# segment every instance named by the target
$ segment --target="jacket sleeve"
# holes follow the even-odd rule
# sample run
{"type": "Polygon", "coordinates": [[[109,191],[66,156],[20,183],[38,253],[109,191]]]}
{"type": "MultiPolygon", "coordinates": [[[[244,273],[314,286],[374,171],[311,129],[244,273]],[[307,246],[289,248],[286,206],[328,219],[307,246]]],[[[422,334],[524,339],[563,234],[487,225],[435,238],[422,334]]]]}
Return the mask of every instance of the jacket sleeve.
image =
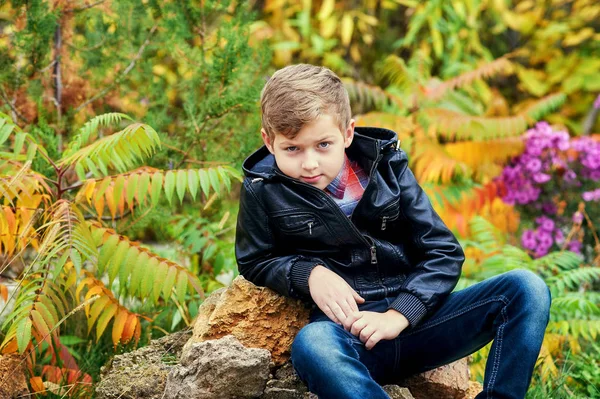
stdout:
{"type": "Polygon", "coordinates": [[[410,228],[408,235],[408,245],[415,261],[414,271],[408,275],[401,288],[401,292],[389,306],[404,315],[413,327],[429,312],[433,311],[438,305],[440,300],[446,297],[455,287],[459,279],[464,258],[464,253],[454,234],[450,231],[432,207],[429,199],[417,182],[412,172],[408,167],[408,160],[405,151],[399,150],[400,160],[397,176],[400,190],[400,211],[410,228]]]}
{"type": "Polygon", "coordinates": [[[242,276],[257,285],[270,288],[282,295],[302,299],[311,299],[308,284],[308,278],[312,270],[318,265],[325,265],[322,260],[295,254],[286,254],[276,250],[274,238],[270,227],[268,215],[253,189],[252,183],[246,180],[241,188],[239,213],[237,221],[235,251],[239,271],[242,276]]]}

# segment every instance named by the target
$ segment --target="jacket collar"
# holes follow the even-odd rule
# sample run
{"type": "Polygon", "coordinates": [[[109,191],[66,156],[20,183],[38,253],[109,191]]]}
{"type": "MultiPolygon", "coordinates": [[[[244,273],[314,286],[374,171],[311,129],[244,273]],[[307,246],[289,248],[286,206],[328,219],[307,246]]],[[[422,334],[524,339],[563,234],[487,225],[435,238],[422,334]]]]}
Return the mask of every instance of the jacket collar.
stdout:
{"type": "MultiPolygon", "coordinates": [[[[350,158],[363,161],[360,166],[368,173],[373,163],[377,161],[377,156],[381,150],[388,147],[397,145],[397,137],[396,133],[389,129],[370,127],[355,127],[355,131],[354,138],[350,146],[346,151],[350,154],[350,158]]],[[[245,175],[252,178],[258,178],[269,179],[273,178],[278,170],[274,157],[264,145],[257,150],[245,159],[242,166],[245,175]]]]}

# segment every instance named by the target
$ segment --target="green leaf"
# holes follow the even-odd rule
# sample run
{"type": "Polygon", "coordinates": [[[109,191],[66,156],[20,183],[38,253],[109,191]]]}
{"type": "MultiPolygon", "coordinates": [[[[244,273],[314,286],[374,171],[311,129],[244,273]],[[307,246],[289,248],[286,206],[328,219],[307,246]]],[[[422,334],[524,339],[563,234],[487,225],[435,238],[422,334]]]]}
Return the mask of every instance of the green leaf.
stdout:
{"type": "Polygon", "coordinates": [[[152,291],[154,303],[157,304],[160,296],[161,291],[169,270],[169,266],[164,262],[160,262],[157,268],[156,274],[153,283],[152,281],[153,286],[152,291]]]}
{"type": "Polygon", "coordinates": [[[16,333],[17,343],[19,353],[24,353],[31,340],[32,321],[28,318],[29,317],[25,318],[18,324],[16,333]]]}
{"type": "Polygon", "coordinates": [[[186,271],[180,270],[177,277],[176,291],[178,300],[181,304],[185,302],[185,297],[187,289],[187,276],[185,272],[186,271]]]}
{"type": "Polygon", "coordinates": [[[154,207],[158,204],[160,197],[160,193],[162,188],[163,180],[163,174],[160,172],[155,172],[152,177],[151,198],[153,208],[154,207]]]}
{"type": "Polygon", "coordinates": [[[159,264],[159,260],[154,257],[150,257],[150,258],[145,267],[144,275],[141,283],[140,292],[141,297],[145,300],[149,297],[149,295],[153,290],[153,283],[155,279],[157,268],[159,264]]]}
{"type": "Polygon", "coordinates": [[[163,298],[166,300],[170,300],[171,293],[173,286],[174,286],[177,274],[177,268],[173,266],[172,265],[169,269],[163,285],[163,298]]]}
{"type": "Polygon", "coordinates": [[[197,170],[191,169],[189,170],[188,171],[188,187],[191,194],[193,198],[193,200],[196,200],[196,197],[199,184],[198,183],[198,175],[196,171],[197,170]]]}
{"type": "Polygon", "coordinates": [[[135,265],[131,277],[129,287],[129,291],[130,295],[135,295],[140,287],[140,283],[146,271],[147,264],[149,257],[147,253],[141,252],[137,257],[135,261],[135,265]]]}
{"type": "Polygon", "coordinates": [[[177,194],[180,200],[180,205],[182,202],[185,194],[187,182],[187,175],[186,170],[181,169],[177,171],[177,180],[176,184],[177,194]]]}
{"type": "Polygon", "coordinates": [[[138,187],[139,174],[135,173],[135,174],[130,175],[128,181],[127,180],[126,199],[128,204],[133,204],[134,199],[136,191],[138,187]]]}
{"type": "Polygon", "coordinates": [[[105,269],[108,265],[108,263],[112,257],[119,241],[119,236],[114,234],[106,240],[100,249],[100,253],[98,261],[98,274],[103,274],[105,269]]]}
{"type": "Polygon", "coordinates": [[[175,186],[175,175],[172,171],[168,171],[165,176],[165,180],[164,185],[165,194],[170,205],[172,203],[172,199],[173,193],[175,186]]]}
{"type": "Polygon", "coordinates": [[[213,169],[209,169],[209,172],[208,172],[211,185],[215,193],[220,194],[220,184],[218,176],[217,171],[213,169]]]}
{"type": "Polygon", "coordinates": [[[150,176],[146,173],[142,173],[139,178],[138,197],[139,203],[141,204],[145,204],[147,196],[148,196],[148,191],[150,184],[150,176]]]}
{"type": "Polygon", "coordinates": [[[208,173],[207,174],[206,169],[201,169],[197,172],[199,172],[199,178],[202,191],[206,198],[209,194],[210,184],[208,173]]]}
{"type": "Polygon", "coordinates": [[[124,242],[125,249],[122,249],[123,253],[122,259],[124,260],[120,268],[119,273],[120,284],[121,290],[125,289],[129,277],[132,273],[135,267],[139,254],[137,248],[129,245],[128,243],[124,242]]]}

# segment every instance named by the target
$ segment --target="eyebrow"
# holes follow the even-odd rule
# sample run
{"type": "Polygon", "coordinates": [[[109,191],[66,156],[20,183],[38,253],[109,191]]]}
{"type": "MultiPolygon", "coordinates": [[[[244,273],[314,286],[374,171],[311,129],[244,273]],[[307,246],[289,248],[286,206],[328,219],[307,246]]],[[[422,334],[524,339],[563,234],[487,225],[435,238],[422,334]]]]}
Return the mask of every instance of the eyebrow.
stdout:
{"type": "MultiPolygon", "coordinates": [[[[317,140],[314,141],[316,142],[321,142],[330,139],[334,137],[334,134],[326,134],[326,135],[322,137],[317,140]]],[[[287,141],[284,141],[279,144],[282,146],[295,146],[299,144],[287,141]]]]}

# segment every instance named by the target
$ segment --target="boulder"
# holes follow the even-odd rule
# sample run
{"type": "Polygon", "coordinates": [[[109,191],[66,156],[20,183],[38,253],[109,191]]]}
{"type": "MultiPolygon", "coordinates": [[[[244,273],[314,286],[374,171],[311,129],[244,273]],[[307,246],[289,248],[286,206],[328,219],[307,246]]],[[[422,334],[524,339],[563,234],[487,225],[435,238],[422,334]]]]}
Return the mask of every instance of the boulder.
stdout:
{"type": "Polygon", "coordinates": [[[147,346],[131,352],[115,356],[110,364],[102,368],[101,380],[96,386],[96,398],[101,399],[161,399],[164,391],[168,373],[179,361],[183,345],[191,335],[189,331],[185,331],[172,334],[152,342],[147,346]]]}
{"type": "Polygon", "coordinates": [[[0,357],[0,398],[17,398],[29,396],[29,392],[25,373],[24,364],[21,357],[14,355],[5,355],[0,357]]]}
{"type": "Polygon", "coordinates": [[[228,335],[220,339],[192,344],[182,357],[179,365],[173,368],[168,376],[163,399],[203,399],[254,398],[260,396],[264,391],[269,374],[270,352],[264,349],[246,348],[233,335],[228,335]]]}
{"type": "Polygon", "coordinates": [[[406,378],[401,381],[401,385],[408,387],[415,399],[443,398],[446,399],[464,399],[469,387],[469,369],[466,357],[447,365],[406,378]]]}
{"type": "Polygon", "coordinates": [[[290,348],[296,334],[308,322],[309,308],[300,301],[284,297],[265,287],[258,287],[240,276],[233,280],[230,287],[216,291],[209,296],[200,307],[198,316],[194,324],[193,336],[184,348],[184,355],[192,344],[208,340],[214,340],[229,335],[233,335],[245,346],[249,348],[260,348],[268,350],[271,354],[273,362],[277,365],[282,365],[290,356],[290,348]]]}

